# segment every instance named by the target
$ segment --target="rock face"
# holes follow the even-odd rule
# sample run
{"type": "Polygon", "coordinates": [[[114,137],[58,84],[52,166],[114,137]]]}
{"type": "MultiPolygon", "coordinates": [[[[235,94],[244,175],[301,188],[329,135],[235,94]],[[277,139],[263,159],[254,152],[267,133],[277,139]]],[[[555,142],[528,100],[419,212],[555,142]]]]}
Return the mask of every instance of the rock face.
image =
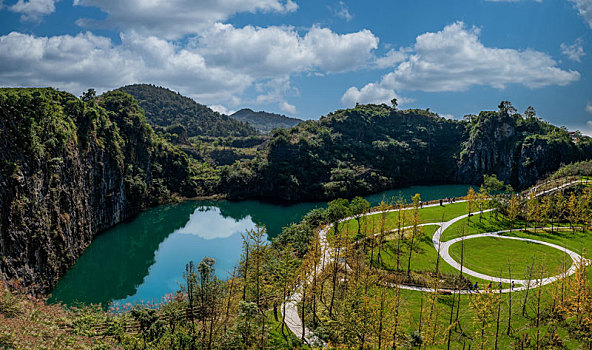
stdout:
{"type": "Polygon", "coordinates": [[[0,97],[0,270],[4,278],[19,278],[23,285],[31,286],[40,291],[48,291],[75,261],[98,233],[137,214],[143,208],[168,200],[173,192],[191,195],[187,158],[155,138],[154,133],[146,124],[141,110],[130,96],[120,92],[107,94],[86,104],[70,94],[48,89],[1,89],[0,97]],[[163,170],[166,160],[178,163],[170,173],[163,170]]]}
{"type": "Polygon", "coordinates": [[[482,112],[470,126],[469,136],[464,148],[461,153],[455,180],[460,183],[479,185],[483,182],[483,174],[496,174],[498,178],[516,189],[522,189],[534,184],[537,180],[556,170],[563,164],[592,158],[592,149],[590,139],[575,135],[535,119],[524,119],[519,116],[512,116],[495,112],[482,112]]]}
{"type": "Polygon", "coordinates": [[[482,185],[484,175],[496,174],[498,178],[516,189],[523,189],[564,164],[592,158],[592,139],[572,133],[532,117],[525,118],[521,115],[495,111],[483,112],[469,120],[458,121],[441,118],[429,111],[415,110],[398,111],[385,105],[359,105],[352,109],[337,111],[315,122],[309,121],[288,130],[278,129],[266,144],[264,157],[256,157],[249,166],[239,165],[232,171],[222,172],[222,186],[230,196],[237,199],[255,197],[287,200],[329,200],[339,197],[350,197],[374,193],[387,189],[415,185],[438,185],[452,183],[482,185]]]}

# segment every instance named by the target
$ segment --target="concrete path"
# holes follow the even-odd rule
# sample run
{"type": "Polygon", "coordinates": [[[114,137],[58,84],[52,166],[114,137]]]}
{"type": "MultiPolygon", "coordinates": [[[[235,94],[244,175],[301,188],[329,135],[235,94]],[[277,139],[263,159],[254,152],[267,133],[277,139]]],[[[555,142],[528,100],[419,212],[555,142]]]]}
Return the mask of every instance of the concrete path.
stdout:
{"type": "MultiPolygon", "coordinates": [[[[442,234],[455,223],[470,216],[465,214],[443,223],[433,223],[421,224],[420,226],[436,225],[440,226],[433,235],[432,242],[435,249],[448,264],[460,271],[461,267],[449,254],[450,246],[462,240],[486,237],[493,237],[505,239],[511,239],[540,244],[564,251],[571,257],[572,263],[569,270],[555,276],[529,281],[516,279],[512,280],[483,274],[473,271],[463,266],[462,273],[485,280],[506,283],[514,282],[518,287],[502,289],[501,293],[517,292],[529,288],[534,288],[549,284],[573,274],[580,264],[588,265],[592,264],[592,260],[585,259],[580,255],[563,247],[547,242],[524,238],[503,236],[499,234],[520,230],[506,230],[488,233],[477,234],[454,239],[445,242],[441,241],[442,234]]],[[[300,339],[304,333],[303,341],[307,344],[321,347],[327,345],[319,339],[308,329],[304,326],[298,312],[297,305],[302,299],[302,286],[298,285],[282,305],[281,311],[285,316],[286,325],[300,339]]],[[[307,283],[311,284],[314,276],[320,274],[325,267],[334,260],[333,256],[335,249],[330,246],[327,240],[327,234],[333,225],[329,225],[319,230],[319,235],[321,254],[321,260],[318,265],[316,271],[311,272],[307,277],[307,283]]],[[[396,287],[407,290],[427,292],[471,294],[483,292],[485,290],[463,290],[437,289],[389,283],[383,283],[388,287],[396,287]]],[[[550,193],[581,182],[581,179],[535,194],[538,196],[550,193]]],[[[373,212],[364,215],[371,215],[394,212],[401,209],[391,209],[383,211],[373,212]]],[[[421,208],[440,206],[439,202],[431,205],[425,205],[421,208]]],[[[354,217],[348,217],[339,221],[342,222],[354,219],[354,217]]],[[[408,207],[401,210],[412,210],[414,207],[408,207]]],[[[484,214],[495,209],[483,210],[484,214]]],[[[411,228],[412,226],[401,228],[403,230],[411,228]]],[[[455,203],[465,202],[465,200],[460,200],[455,203]]],[[[476,216],[479,212],[471,214],[476,216]]],[[[388,233],[397,232],[393,230],[388,233]]]]}

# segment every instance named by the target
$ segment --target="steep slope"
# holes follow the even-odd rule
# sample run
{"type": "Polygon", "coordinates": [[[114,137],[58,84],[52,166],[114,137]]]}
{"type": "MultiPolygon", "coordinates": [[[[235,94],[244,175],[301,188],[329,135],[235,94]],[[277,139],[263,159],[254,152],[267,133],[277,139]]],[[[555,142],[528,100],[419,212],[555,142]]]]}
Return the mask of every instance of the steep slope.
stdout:
{"type": "Polygon", "coordinates": [[[396,187],[424,184],[458,183],[480,185],[484,174],[497,174],[498,178],[518,189],[534,184],[537,179],[567,163],[592,158],[592,139],[573,135],[564,130],[534,118],[523,118],[520,114],[510,115],[500,112],[484,112],[470,121],[447,120],[427,111],[419,110],[398,111],[385,105],[359,105],[352,109],[338,111],[316,121],[308,121],[288,130],[281,129],[275,132],[264,151],[246,166],[233,166],[222,170],[222,187],[234,198],[258,197],[287,200],[321,200],[339,197],[350,197],[396,187]]]}
{"type": "Polygon", "coordinates": [[[256,112],[250,109],[246,108],[238,111],[229,116],[232,118],[247,123],[251,125],[261,132],[266,133],[278,128],[290,128],[295,126],[304,121],[303,120],[288,117],[283,115],[265,112],[263,111],[256,112]]]}
{"type": "Polygon", "coordinates": [[[182,96],[178,93],[165,88],[146,84],[134,84],[119,89],[130,94],[137,100],[141,108],[144,109],[148,123],[154,127],[161,127],[165,128],[177,125],[182,125],[187,131],[188,137],[197,136],[247,136],[256,134],[258,132],[254,128],[247,124],[233,119],[212,110],[206,106],[202,105],[187,97],[182,96]]]}
{"type": "Polygon", "coordinates": [[[232,196],[238,198],[254,196],[287,200],[327,199],[343,196],[347,197],[374,192],[390,188],[416,184],[445,183],[452,180],[456,169],[456,158],[461,149],[461,144],[465,137],[465,128],[462,123],[441,118],[429,112],[417,110],[397,111],[385,105],[360,105],[353,109],[341,110],[315,121],[307,121],[289,130],[281,129],[276,131],[267,146],[265,154],[253,160],[250,166],[222,172],[222,182],[232,196]]]}
{"type": "Polygon", "coordinates": [[[522,189],[533,184],[539,179],[558,169],[561,165],[592,158],[592,142],[590,138],[576,134],[542,121],[535,117],[525,118],[518,114],[510,115],[506,113],[494,112],[483,112],[466,125],[470,131],[469,137],[461,154],[459,164],[456,181],[463,183],[478,184],[483,180],[483,174],[497,174],[498,178],[518,189],[522,189]]]}
{"type": "Polygon", "coordinates": [[[197,172],[185,154],[157,137],[145,121],[143,112],[132,97],[120,91],[110,92],[98,98],[83,102],[71,94],[50,89],[0,89],[0,255],[0,268],[3,278],[18,278],[26,285],[45,291],[52,287],[60,276],[71,266],[97,233],[135,215],[143,208],[169,201],[174,195],[191,196],[198,195],[197,172]]]}

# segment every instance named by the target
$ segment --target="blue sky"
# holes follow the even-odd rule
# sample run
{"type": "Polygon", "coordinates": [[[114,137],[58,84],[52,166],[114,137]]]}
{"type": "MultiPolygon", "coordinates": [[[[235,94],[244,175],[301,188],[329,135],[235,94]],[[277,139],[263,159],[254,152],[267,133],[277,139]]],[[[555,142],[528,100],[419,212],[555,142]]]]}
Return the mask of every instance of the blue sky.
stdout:
{"type": "Polygon", "coordinates": [[[396,0],[382,1],[208,0],[0,0],[0,86],[52,86],[78,94],[90,87],[103,91],[138,82],[152,83],[170,88],[223,112],[230,112],[244,107],[281,113],[306,119],[316,119],[334,110],[360,103],[380,103],[398,97],[401,108],[428,108],[447,117],[461,118],[465,114],[494,109],[501,100],[511,100],[520,112],[532,104],[541,118],[592,135],[592,0],[517,0],[513,1],[457,0],[452,1],[396,0]]]}

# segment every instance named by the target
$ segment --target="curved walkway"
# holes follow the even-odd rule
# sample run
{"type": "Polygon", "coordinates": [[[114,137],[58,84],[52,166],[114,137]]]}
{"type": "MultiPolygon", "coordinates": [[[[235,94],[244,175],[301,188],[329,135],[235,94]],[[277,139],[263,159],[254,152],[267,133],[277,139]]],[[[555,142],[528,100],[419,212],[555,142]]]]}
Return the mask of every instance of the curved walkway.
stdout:
{"type": "MultiPolygon", "coordinates": [[[[452,219],[446,222],[421,224],[420,226],[436,225],[440,226],[433,235],[432,240],[435,249],[448,264],[460,271],[462,266],[449,255],[449,249],[451,245],[462,240],[485,237],[492,237],[517,240],[544,245],[561,250],[570,255],[572,263],[568,270],[558,275],[541,279],[526,280],[508,279],[482,274],[471,270],[463,266],[461,271],[468,275],[485,280],[505,283],[509,283],[513,281],[521,286],[499,290],[500,293],[510,293],[543,286],[569,276],[575,273],[579,264],[590,265],[592,261],[584,258],[577,253],[555,244],[526,238],[503,236],[499,234],[521,230],[519,229],[477,234],[453,239],[445,242],[440,241],[442,234],[455,223],[470,216],[468,213],[452,219]]],[[[302,286],[298,285],[294,290],[292,294],[287,298],[282,306],[281,311],[284,315],[286,325],[299,338],[303,336],[303,341],[310,345],[325,346],[324,342],[316,337],[311,331],[304,326],[298,312],[297,305],[302,299],[302,286]]],[[[311,283],[314,276],[319,274],[328,264],[334,261],[333,254],[334,248],[331,248],[327,240],[327,234],[333,225],[328,225],[319,231],[319,235],[322,257],[317,269],[307,276],[307,282],[311,283]]],[[[411,286],[402,284],[384,283],[389,287],[397,287],[402,289],[426,292],[451,292],[463,294],[478,293],[485,290],[461,290],[439,289],[411,286]]],[[[535,194],[537,196],[553,192],[582,182],[578,180],[535,194]]],[[[400,209],[392,209],[364,214],[370,215],[414,209],[411,207],[400,209]]],[[[437,204],[425,205],[421,208],[433,207],[441,205],[437,204]]],[[[354,219],[352,216],[339,221],[342,222],[354,219]]],[[[495,209],[483,210],[483,213],[492,211],[495,209]]],[[[408,229],[412,226],[408,226],[400,229],[408,229]]],[[[374,237],[379,234],[375,234],[368,237],[374,237]]]]}
{"type": "Polygon", "coordinates": [[[523,286],[511,288],[501,290],[502,293],[513,292],[524,290],[528,288],[538,287],[552,283],[558,280],[569,276],[575,273],[580,262],[584,264],[590,264],[590,260],[584,258],[580,255],[566,248],[555,244],[537,240],[525,238],[509,236],[503,236],[499,234],[505,233],[521,231],[519,228],[512,230],[504,230],[495,232],[476,234],[468,236],[456,238],[445,242],[440,242],[440,254],[445,261],[458,270],[461,270],[461,265],[452,258],[449,253],[449,248],[454,244],[463,240],[488,237],[516,240],[521,241],[544,245],[560,250],[568,254],[572,260],[572,264],[568,270],[555,276],[539,279],[526,280],[501,278],[487,275],[473,271],[463,266],[462,271],[468,275],[485,280],[506,283],[510,283],[514,282],[523,286]]]}

